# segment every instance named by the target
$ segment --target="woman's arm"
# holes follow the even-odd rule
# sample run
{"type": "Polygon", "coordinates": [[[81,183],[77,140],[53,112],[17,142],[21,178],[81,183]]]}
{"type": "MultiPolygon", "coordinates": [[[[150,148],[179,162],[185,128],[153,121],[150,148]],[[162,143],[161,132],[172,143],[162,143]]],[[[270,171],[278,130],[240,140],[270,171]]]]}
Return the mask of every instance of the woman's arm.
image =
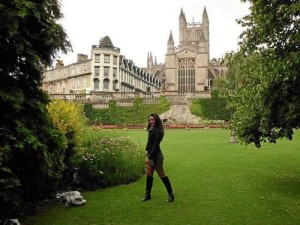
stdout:
{"type": "Polygon", "coordinates": [[[163,133],[160,129],[156,129],[154,132],[154,136],[150,152],[148,152],[148,157],[149,159],[153,159],[156,154],[156,153],[160,151],[160,143],[162,139],[163,135],[163,133]]]}

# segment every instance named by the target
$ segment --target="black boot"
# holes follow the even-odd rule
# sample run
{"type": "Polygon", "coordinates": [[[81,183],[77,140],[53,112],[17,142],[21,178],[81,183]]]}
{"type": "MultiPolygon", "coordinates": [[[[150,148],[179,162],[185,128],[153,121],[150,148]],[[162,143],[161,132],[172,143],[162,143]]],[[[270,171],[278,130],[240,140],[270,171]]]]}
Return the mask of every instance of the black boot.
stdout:
{"type": "Polygon", "coordinates": [[[143,199],[142,200],[142,201],[146,201],[151,199],[151,191],[153,183],[153,179],[155,178],[148,176],[147,175],[146,182],[146,192],[143,199]]]}
{"type": "Polygon", "coordinates": [[[171,184],[169,179],[166,175],[166,177],[162,177],[161,179],[163,182],[165,186],[168,193],[168,197],[167,202],[173,202],[175,198],[173,193],[171,184]]]}

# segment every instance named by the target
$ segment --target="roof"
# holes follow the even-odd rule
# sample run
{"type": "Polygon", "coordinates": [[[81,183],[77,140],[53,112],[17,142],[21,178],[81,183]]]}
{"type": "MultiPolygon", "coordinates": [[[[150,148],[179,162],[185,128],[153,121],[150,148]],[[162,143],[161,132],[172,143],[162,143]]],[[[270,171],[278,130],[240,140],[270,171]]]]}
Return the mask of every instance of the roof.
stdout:
{"type": "Polygon", "coordinates": [[[105,36],[101,42],[100,45],[101,48],[114,48],[113,44],[111,40],[108,36],[105,36]]]}

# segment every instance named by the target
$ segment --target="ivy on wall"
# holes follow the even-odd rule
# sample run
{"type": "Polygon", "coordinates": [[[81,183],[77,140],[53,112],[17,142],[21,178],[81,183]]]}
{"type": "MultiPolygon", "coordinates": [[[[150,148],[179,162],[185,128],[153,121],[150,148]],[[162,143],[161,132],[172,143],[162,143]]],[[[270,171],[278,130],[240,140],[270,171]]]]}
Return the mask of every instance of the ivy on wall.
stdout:
{"type": "Polygon", "coordinates": [[[169,110],[170,108],[170,104],[164,97],[160,97],[160,104],[144,104],[141,98],[136,98],[133,103],[133,106],[129,107],[125,107],[117,106],[115,100],[109,100],[109,109],[94,109],[92,104],[84,104],[84,110],[85,114],[89,121],[89,124],[101,125],[142,125],[147,123],[147,119],[150,113],[155,113],[160,114],[169,110]]]}

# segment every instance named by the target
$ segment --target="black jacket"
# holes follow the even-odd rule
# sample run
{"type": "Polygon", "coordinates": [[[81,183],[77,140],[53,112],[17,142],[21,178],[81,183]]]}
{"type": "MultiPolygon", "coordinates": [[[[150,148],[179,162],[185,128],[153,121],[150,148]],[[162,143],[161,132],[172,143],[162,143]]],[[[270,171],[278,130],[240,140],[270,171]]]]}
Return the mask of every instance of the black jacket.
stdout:
{"type": "Polygon", "coordinates": [[[164,134],[163,130],[155,127],[154,128],[150,128],[148,131],[148,139],[146,147],[147,155],[149,159],[154,159],[156,155],[156,153],[161,151],[160,146],[160,142],[162,141],[164,134]]]}

